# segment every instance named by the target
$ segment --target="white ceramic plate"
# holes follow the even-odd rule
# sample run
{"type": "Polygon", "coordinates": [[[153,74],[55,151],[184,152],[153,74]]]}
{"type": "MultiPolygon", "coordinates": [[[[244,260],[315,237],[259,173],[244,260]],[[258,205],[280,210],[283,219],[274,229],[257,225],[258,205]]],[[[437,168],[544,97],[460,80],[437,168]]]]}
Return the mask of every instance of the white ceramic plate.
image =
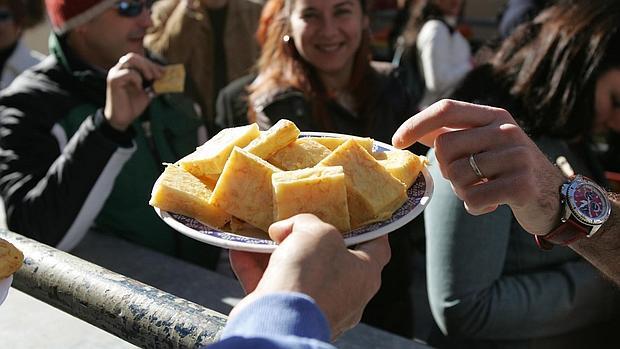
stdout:
{"type": "MultiPolygon", "coordinates": [[[[430,201],[434,189],[433,180],[425,167],[414,183],[407,191],[408,199],[393,215],[390,219],[370,224],[352,231],[344,235],[346,245],[350,246],[374,239],[398,229],[422,213],[430,201]]],[[[223,231],[204,225],[193,218],[165,211],[155,208],[155,210],[162,220],[174,229],[187,236],[202,242],[228,249],[253,252],[270,253],[277,247],[276,243],[269,239],[244,236],[223,231]]],[[[316,132],[302,132],[300,137],[347,137],[340,134],[316,132]]],[[[396,149],[382,142],[374,141],[373,152],[379,152],[396,149]]]]}

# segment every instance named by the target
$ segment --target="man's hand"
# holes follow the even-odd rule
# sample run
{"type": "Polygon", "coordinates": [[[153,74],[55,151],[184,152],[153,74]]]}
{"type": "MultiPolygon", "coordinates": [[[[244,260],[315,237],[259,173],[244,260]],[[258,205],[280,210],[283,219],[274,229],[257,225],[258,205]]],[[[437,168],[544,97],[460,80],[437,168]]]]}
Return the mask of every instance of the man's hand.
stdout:
{"type": "Polygon", "coordinates": [[[536,145],[517,124],[510,114],[502,109],[448,100],[443,100],[434,104],[408,120],[397,130],[392,139],[394,146],[401,148],[407,147],[418,140],[429,146],[434,146],[439,167],[444,178],[450,181],[457,196],[462,199],[468,212],[477,215],[493,211],[501,204],[508,204],[524,229],[533,234],[546,234],[559,222],[560,206],[558,190],[561,184],[566,180],[559,170],[553,166],[536,145]],[[483,181],[474,171],[469,160],[471,154],[475,154],[475,163],[487,179],[483,181]]]}
{"type": "Polygon", "coordinates": [[[237,251],[230,251],[231,264],[246,292],[251,292],[231,311],[230,318],[234,316],[244,305],[265,294],[284,291],[301,292],[313,298],[325,315],[330,324],[332,335],[336,337],[359,322],[364,308],[380,287],[381,271],[390,259],[390,247],[386,236],[357,246],[354,251],[346,248],[341,234],[332,226],[323,222],[313,215],[303,214],[273,224],[269,230],[270,237],[280,244],[271,256],[237,251]]]}
{"type": "Polygon", "coordinates": [[[143,87],[143,80],[151,81],[161,77],[163,73],[163,67],[150,61],[144,57],[134,53],[130,53],[120,58],[117,64],[109,70],[107,77],[106,103],[105,105],[104,114],[109,124],[114,128],[120,131],[125,131],[138,116],[142,114],[150,102],[150,97],[143,87]]]}

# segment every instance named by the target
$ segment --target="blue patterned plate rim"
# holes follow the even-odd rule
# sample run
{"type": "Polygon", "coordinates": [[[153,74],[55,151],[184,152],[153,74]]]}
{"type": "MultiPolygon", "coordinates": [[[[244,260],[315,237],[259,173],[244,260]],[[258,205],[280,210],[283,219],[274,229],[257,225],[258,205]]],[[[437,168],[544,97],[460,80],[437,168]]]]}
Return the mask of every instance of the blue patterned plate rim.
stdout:
{"type": "MultiPolygon", "coordinates": [[[[408,199],[389,219],[364,226],[343,235],[347,246],[351,246],[368,241],[387,234],[403,226],[422,213],[430,201],[434,188],[434,184],[429,172],[425,167],[407,192],[408,199]]],[[[226,249],[238,250],[251,252],[270,253],[276,248],[277,244],[271,240],[239,235],[210,227],[199,222],[193,218],[178,214],[165,211],[155,208],[157,214],[168,225],[182,234],[199,241],[226,249]]],[[[316,132],[302,132],[300,137],[325,137],[338,138],[351,136],[334,133],[316,132]]],[[[373,151],[378,152],[396,149],[390,145],[374,140],[373,151]]]]}

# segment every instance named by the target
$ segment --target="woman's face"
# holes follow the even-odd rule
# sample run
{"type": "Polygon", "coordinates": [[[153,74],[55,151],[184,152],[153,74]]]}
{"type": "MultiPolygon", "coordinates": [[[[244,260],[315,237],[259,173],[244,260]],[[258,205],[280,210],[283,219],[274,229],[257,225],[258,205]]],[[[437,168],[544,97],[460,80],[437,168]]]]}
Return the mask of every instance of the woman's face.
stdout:
{"type": "Polygon", "coordinates": [[[604,131],[610,129],[620,133],[620,68],[615,68],[608,71],[601,76],[596,83],[595,96],[595,112],[596,114],[594,132],[604,131]]]}
{"type": "Polygon", "coordinates": [[[344,79],[348,82],[352,69],[355,55],[361,43],[362,35],[368,24],[368,19],[363,13],[359,0],[294,0],[292,5],[291,22],[291,33],[296,49],[305,60],[317,69],[320,76],[328,75],[334,78],[344,79]]]}
{"type": "Polygon", "coordinates": [[[462,6],[463,0],[436,0],[436,4],[443,13],[444,15],[449,16],[453,16],[455,17],[459,15],[462,6]]]}

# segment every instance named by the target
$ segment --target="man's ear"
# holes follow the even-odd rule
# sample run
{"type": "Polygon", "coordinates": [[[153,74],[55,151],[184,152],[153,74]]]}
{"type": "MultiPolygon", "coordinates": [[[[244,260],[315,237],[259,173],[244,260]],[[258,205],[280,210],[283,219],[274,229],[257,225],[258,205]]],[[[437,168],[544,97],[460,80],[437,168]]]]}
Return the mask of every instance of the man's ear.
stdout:
{"type": "Polygon", "coordinates": [[[370,26],[370,19],[368,15],[364,15],[363,18],[362,25],[364,30],[369,30],[370,26]]]}

